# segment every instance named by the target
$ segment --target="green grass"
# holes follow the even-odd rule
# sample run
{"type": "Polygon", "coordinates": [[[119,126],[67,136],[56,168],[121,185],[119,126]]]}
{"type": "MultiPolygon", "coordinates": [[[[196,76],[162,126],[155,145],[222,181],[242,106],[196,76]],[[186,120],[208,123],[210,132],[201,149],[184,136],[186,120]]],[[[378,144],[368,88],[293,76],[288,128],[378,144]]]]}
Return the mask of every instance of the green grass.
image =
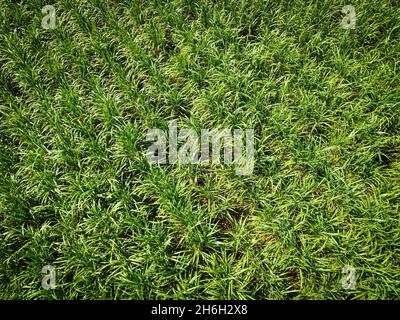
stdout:
{"type": "Polygon", "coordinates": [[[400,107],[400,5],[398,1],[284,1],[254,0],[250,1],[216,0],[135,1],[65,0],[51,2],[1,0],[0,25],[0,299],[152,299],[400,299],[400,107]],[[252,176],[237,176],[230,166],[149,166],[145,157],[145,135],[149,128],[164,128],[175,118],[180,128],[255,128],[255,167],[252,176]],[[357,22],[355,30],[341,29],[341,8],[349,3],[356,8],[357,22]],[[351,264],[356,270],[357,289],[345,290],[341,287],[342,266],[351,264]],[[49,4],[56,6],[56,30],[42,29],[42,6],[49,4]],[[42,266],[53,265],[57,271],[56,290],[42,289],[42,266]]]}

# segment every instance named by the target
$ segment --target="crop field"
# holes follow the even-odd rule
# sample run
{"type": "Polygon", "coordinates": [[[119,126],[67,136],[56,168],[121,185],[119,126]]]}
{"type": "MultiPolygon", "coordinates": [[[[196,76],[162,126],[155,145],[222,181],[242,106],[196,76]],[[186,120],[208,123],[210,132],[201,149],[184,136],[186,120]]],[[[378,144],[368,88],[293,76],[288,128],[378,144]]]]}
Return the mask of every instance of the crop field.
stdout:
{"type": "MultiPolygon", "coordinates": [[[[218,0],[132,0],[128,1],[76,0],[28,1],[0,0],[0,299],[359,299],[400,299],[400,2],[396,0],[360,1],[218,0]],[[173,160],[173,123],[178,131],[177,146],[182,147],[183,128],[192,134],[185,145],[198,156],[202,130],[252,132],[249,146],[242,140],[245,172],[238,171],[238,157],[226,162],[228,138],[210,162],[173,160]],[[149,129],[166,139],[167,161],[149,162],[149,129]]],[[[160,149],[153,154],[160,156],[165,150],[160,149]]],[[[177,157],[186,155],[181,147],[177,157]]]]}

